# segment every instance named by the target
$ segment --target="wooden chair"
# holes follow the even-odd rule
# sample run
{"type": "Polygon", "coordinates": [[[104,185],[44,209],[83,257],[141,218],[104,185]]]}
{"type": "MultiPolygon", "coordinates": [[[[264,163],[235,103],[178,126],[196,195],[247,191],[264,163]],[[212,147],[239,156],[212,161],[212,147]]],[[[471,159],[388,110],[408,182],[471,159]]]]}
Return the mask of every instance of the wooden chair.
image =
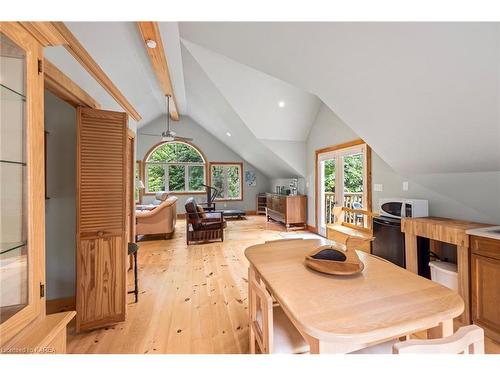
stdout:
{"type": "Polygon", "coordinates": [[[462,327],[454,334],[445,338],[435,339],[413,339],[402,341],[393,340],[356,351],[351,354],[445,354],[484,354],[484,331],[479,327],[471,324],[470,326],[462,327]]]}
{"type": "Polygon", "coordinates": [[[258,279],[249,275],[250,327],[250,354],[256,354],[256,342],[261,353],[266,354],[278,353],[297,354],[301,354],[309,352],[309,347],[299,332],[288,318],[280,306],[273,304],[273,300],[271,295],[258,279]]]}
{"type": "Polygon", "coordinates": [[[483,329],[475,325],[469,325],[458,329],[456,333],[447,337],[438,339],[422,340],[418,340],[414,339],[397,343],[393,347],[393,353],[398,354],[484,354],[484,333],[483,329]]]}
{"type": "Polygon", "coordinates": [[[333,214],[335,218],[335,224],[327,224],[327,238],[338,243],[345,245],[349,238],[356,237],[365,240],[362,246],[356,249],[371,253],[371,241],[373,240],[372,217],[376,215],[371,212],[359,209],[353,209],[345,207],[335,207],[333,210],[333,214]],[[361,221],[360,217],[364,218],[361,221]]]}
{"type": "Polygon", "coordinates": [[[223,217],[223,213],[220,211],[216,211],[205,213],[199,207],[194,200],[195,199],[191,197],[186,200],[185,206],[186,212],[186,242],[188,246],[193,242],[207,242],[217,240],[224,241],[224,230],[227,224],[223,217]]]}

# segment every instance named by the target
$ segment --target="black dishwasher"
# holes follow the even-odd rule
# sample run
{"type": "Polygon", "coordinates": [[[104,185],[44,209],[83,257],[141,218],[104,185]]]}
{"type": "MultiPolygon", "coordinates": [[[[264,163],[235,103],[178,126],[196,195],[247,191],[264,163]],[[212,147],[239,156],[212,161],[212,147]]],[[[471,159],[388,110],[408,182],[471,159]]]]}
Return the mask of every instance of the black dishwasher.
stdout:
{"type": "MultiPolygon", "coordinates": [[[[406,267],[405,256],[405,237],[401,230],[401,219],[382,216],[373,218],[373,231],[375,239],[372,244],[372,254],[376,255],[404,268],[406,267]]],[[[429,260],[429,239],[418,237],[417,241],[418,261],[418,265],[419,275],[430,278],[429,260]]]]}

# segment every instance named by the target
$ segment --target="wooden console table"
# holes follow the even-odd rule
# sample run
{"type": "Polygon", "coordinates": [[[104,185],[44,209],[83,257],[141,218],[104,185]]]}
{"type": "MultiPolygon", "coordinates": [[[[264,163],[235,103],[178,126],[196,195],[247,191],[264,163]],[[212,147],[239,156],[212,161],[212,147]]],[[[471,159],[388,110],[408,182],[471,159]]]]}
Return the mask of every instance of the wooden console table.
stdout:
{"type": "Polygon", "coordinates": [[[269,222],[270,218],[276,221],[282,222],[286,226],[286,230],[297,229],[305,229],[307,222],[307,197],[304,195],[287,195],[268,193],[266,195],[266,217],[269,222]]]}
{"type": "Polygon", "coordinates": [[[470,301],[470,270],[469,261],[470,257],[469,240],[469,235],[465,233],[467,230],[477,228],[489,226],[485,224],[436,217],[423,217],[421,218],[403,218],[401,222],[401,229],[405,234],[406,262],[406,267],[410,272],[418,273],[417,244],[417,236],[428,238],[430,239],[430,250],[435,252],[439,246],[439,242],[443,242],[456,245],[457,249],[458,292],[464,300],[465,308],[461,317],[462,323],[471,324],[470,301]]]}

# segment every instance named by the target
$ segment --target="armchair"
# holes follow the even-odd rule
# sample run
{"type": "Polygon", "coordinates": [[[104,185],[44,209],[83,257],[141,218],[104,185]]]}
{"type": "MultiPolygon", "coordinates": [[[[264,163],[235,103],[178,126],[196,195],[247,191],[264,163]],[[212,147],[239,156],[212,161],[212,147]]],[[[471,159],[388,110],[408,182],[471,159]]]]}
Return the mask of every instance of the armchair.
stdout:
{"type": "Polygon", "coordinates": [[[186,242],[188,246],[192,242],[206,242],[214,240],[219,240],[224,241],[224,229],[226,228],[227,224],[223,217],[223,211],[214,211],[205,213],[201,207],[197,205],[193,197],[187,199],[185,204],[186,214],[186,242]]]}
{"type": "Polygon", "coordinates": [[[166,238],[171,238],[171,237],[175,230],[176,218],[176,203],[178,198],[174,196],[170,196],[161,202],[160,204],[149,210],[140,210],[136,211],[136,235],[159,234],[164,234],[166,238]]]}

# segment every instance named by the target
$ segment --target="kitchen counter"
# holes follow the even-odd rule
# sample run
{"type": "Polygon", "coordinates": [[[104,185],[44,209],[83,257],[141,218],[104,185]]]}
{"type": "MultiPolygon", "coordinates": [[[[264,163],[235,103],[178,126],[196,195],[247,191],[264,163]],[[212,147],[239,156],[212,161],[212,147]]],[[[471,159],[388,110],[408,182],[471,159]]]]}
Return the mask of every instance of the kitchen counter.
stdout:
{"type": "Polygon", "coordinates": [[[470,249],[470,239],[468,231],[479,230],[488,226],[488,224],[477,223],[446,218],[434,217],[420,217],[416,218],[402,218],[401,223],[401,229],[405,234],[406,262],[406,268],[413,272],[418,273],[417,236],[430,239],[431,246],[431,250],[441,242],[456,245],[457,249],[458,290],[465,303],[465,309],[461,319],[464,324],[470,324],[471,320],[470,307],[470,267],[469,263],[470,249]]]}
{"type": "Polygon", "coordinates": [[[491,227],[486,227],[470,229],[466,231],[466,234],[471,235],[499,240],[500,240],[500,226],[489,226],[491,227]]]}

